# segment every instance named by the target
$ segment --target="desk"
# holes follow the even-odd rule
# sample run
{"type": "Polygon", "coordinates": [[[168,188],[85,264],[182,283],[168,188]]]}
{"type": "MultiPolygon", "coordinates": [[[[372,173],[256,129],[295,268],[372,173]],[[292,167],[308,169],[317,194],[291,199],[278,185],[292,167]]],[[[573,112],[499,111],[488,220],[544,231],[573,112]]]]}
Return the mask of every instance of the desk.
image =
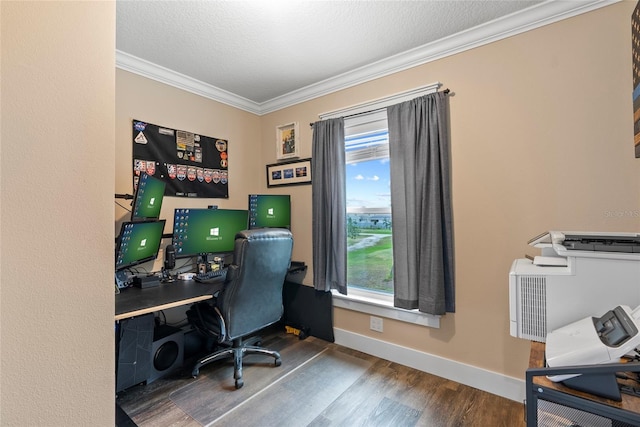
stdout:
{"type": "MultiPolygon", "coordinates": [[[[189,304],[213,298],[214,294],[224,287],[224,278],[220,280],[210,284],[199,283],[194,281],[179,281],[163,283],[156,287],[142,289],[133,287],[125,289],[115,296],[116,344],[116,393],[136,384],[150,380],[154,369],[153,365],[154,349],[154,318],[152,313],[157,311],[189,304]]],[[[177,359],[182,356],[182,350],[179,349],[177,359]]]]}
{"type": "Polygon", "coordinates": [[[142,289],[133,287],[124,289],[118,294],[115,295],[115,319],[116,321],[183,305],[185,305],[212,298],[215,293],[222,289],[224,281],[208,284],[191,281],[178,281],[163,283],[156,287],[142,289]]]}
{"type": "MultiPolygon", "coordinates": [[[[556,383],[549,380],[546,375],[562,374],[583,372],[590,373],[640,372],[640,365],[636,363],[591,365],[577,368],[555,368],[545,367],[545,343],[532,342],[529,365],[526,374],[526,412],[527,426],[573,426],[577,425],[592,426],[616,426],[623,427],[640,425],[640,397],[622,393],[620,402],[603,398],[569,388],[560,383],[556,383]]],[[[622,379],[618,383],[625,383],[622,379]]]]}

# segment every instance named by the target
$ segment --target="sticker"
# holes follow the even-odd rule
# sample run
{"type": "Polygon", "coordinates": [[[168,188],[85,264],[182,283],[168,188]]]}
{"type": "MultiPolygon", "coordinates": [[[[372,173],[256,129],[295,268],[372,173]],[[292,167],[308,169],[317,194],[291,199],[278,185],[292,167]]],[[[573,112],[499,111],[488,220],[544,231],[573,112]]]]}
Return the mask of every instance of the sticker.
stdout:
{"type": "Polygon", "coordinates": [[[145,130],[147,124],[143,122],[135,121],[134,122],[134,129],[137,131],[141,132],[145,130]]]}
{"type": "Polygon", "coordinates": [[[189,151],[189,152],[193,151],[194,143],[194,134],[190,132],[182,131],[177,131],[176,142],[178,150],[189,151]]]}
{"type": "Polygon", "coordinates": [[[227,164],[228,164],[227,160],[223,159],[220,162],[221,167],[223,168],[227,168],[227,164]]]}
{"type": "Polygon", "coordinates": [[[202,162],[202,148],[200,147],[196,147],[195,150],[195,162],[203,163],[202,162]]]}
{"type": "Polygon", "coordinates": [[[135,159],[134,162],[134,171],[138,176],[141,173],[146,171],[147,161],[139,159],[135,159]]]}
{"type": "Polygon", "coordinates": [[[217,184],[218,183],[220,182],[220,170],[213,170],[212,179],[213,183],[217,184]]]}
{"type": "Polygon", "coordinates": [[[197,168],[196,171],[197,180],[200,182],[203,182],[204,180],[204,172],[202,168],[197,168]]]}
{"type": "Polygon", "coordinates": [[[200,135],[194,135],[194,139],[196,142],[200,142],[200,135]]]}
{"type": "Polygon", "coordinates": [[[155,165],[156,167],[155,161],[147,161],[146,164],[146,170],[147,174],[152,175],[156,174],[155,173],[155,165]]]}
{"type": "Polygon", "coordinates": [[[206,183],[210,183],[212,181],[213,175],[213,170],[209,169],[204,169],[204,180],[206,183]]]}
{"type": "Polygon", "coordinates": [[[165,128],[159,128],[159,132],[160,134],[173,136],[174,134],[174,130],[165,128]]]}
{"type": "Polygon", "coordinates": [[[139,132],[139,134],[135,137],[134,141],[138,144],[146,144],[149,142],[143,133],[144,132],[139,132]]]}
{"type": "Polygon", "coordinates": [[[227,150],[227,141],[223,140],[216,140],[215,144],[216,148],[219,152],[222,152],[227,150]]]}
{"type": "Polygon", "coordinates": [[[187,173],[187,166],[185,165],[177,165],[177,176],[178,180],[182,181],[186,179],[187,173]]]}
{"type": "Polygon", "coordinates": [[[220,182],[223,184],[227,184],[228,180],[228,176],[227,171],[221,171],[221,177],[220,182]]]}
{"type": "Polygon", "coordinates": [[[195,181],[196,177],[196,168],[193,166],[189,166],[187,169],[187,179],[190,181],[195,181]]]}
{"type": "Polygon", "coordinates": [[[220,154],[220,158],[223,159],[227,159],[228,157],[227,152],[221,152],[220,154]]]}
{"type": "Polygon", "coordinates": [[[168,175],[170,178],[171,179],[175,179],[177,174],[177,168],[175,164],[167,164],[167,167],[168,175]]]}

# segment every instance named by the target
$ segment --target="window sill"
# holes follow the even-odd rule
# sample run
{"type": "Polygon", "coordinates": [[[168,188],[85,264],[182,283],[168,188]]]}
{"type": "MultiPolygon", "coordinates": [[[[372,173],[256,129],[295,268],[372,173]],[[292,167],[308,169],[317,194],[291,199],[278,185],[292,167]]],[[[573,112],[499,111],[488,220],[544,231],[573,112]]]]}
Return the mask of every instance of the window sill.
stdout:
{"type": "Polygon", "coordinates": [[[336,307],[360,312],[392,319],[405,322],[435,328],[440,328],[440,316],[418,312],[417,310],[409,310],[393,307],[392,296],[380,296],[377,294],[361,291],[349,289],[349,295],[344,295],[334,290],[332,291],[333,301],[333,306],[336,307]]]}

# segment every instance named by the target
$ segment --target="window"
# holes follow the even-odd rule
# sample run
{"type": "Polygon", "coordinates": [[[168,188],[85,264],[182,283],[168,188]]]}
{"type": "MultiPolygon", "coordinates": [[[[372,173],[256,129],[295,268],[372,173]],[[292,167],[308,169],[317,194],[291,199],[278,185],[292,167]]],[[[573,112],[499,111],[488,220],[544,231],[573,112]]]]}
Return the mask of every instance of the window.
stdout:
{"type": "Polygon", "coordinates": [[[347,282],[349,290],[362,290],[389,295],[393,294],[392,220],[391,211],[389,153],[386,113],[345,120],[346,187],[347,209],[347,282]]]}
{"type": "Polygon", "coordinates": [[[348,296],[336,291],[334,295],[334,306],[437,328],[440,316],[394,307],[394,295],[402,286],[394,282],[392,271],[394,266],[392,240],[393,219],[391,212],[390,166],[388,151],[388,140],[387,107],[436,92],[441,83],[436,83],[319,115],[322,120],[340,117],[344,119],[345,130],[346,196],[347,231],[349,235],[347,244],[347,276],[348,296]],[[362,244],[365,233],[377,236],[362,244]],[[379,236],[384,231],[388,237],[388,245],[383,245],[385,238],[379,236]],[[366,250],[362,250],[364,245],[370,245],[366,250]],[[377,239],[376,245],[372,245],[373,239],[377,239]]]}

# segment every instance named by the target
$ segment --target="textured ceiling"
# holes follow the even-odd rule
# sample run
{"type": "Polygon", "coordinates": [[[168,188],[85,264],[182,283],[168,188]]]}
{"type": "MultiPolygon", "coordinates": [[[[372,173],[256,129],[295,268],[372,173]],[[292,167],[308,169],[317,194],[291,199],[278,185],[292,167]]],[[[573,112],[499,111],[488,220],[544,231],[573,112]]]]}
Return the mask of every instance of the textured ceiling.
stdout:
{"type": "MultiPolygon", "coordinates": [[[[538,0],[467,1],[459,0],[437,1],[152,1],[130,1],[118,0],[117,5],[116,49],[119,53],[150,63],[164,72],[168,70],[257,105],[261,105],[331,78],[365,68],[418,48],[449,40],[454,35],[459,35],[497,20],[513,19],[545,2],[538,0]]],[[[598,0],[565,2],[573,5],[598,3],[598,0]]]]}

